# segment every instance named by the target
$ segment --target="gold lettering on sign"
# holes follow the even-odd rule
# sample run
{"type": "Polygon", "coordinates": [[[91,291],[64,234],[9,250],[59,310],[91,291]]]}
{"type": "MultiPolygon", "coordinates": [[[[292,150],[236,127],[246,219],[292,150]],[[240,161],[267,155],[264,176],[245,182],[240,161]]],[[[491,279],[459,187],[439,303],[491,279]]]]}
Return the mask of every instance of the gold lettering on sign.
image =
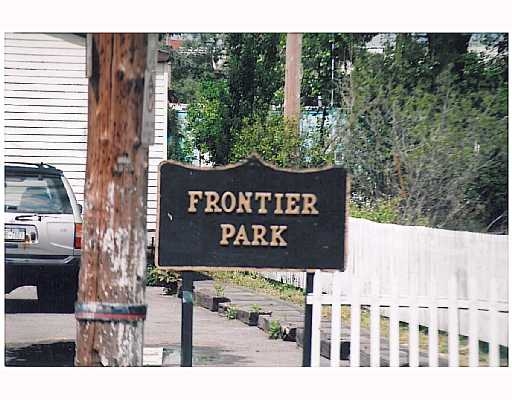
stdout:
{"type": "Polygon", "coordinates": [[[246,230],[244,225],[241,225],[238,231],[238,233],[234,241],[233,240],[233,245],[237,246],[241,246],[241,241],[244,246],[248,246],[252,244],[251,243],[248,239],[246,230]]]}
{"type": "Polygon", "coordinates": [[[315,207],[315,203],[316,205],[317,198],[315,194],[302,194],[303,202],[302,214],[310,214],[315,215],[319,214],[319,212],[315,207]]]}
{"type": "Polygon", "coordinates": [[[287,230],[287,226],[281,225],[283,226],[278,226],[272,225],[271,228],[271,240],[270,245],[274,247],[278,246],[281,247],[285,247],[287,246],[287,242],[282,238],[281,234],[286,230],[287,230]]]}
{"type": "Polygon", "coordinates": [[[268,244],[264,237],[266,233],[266,229],[265,226],[261,225],[252,225],[253,233],[253,238],[252,243],[251,241],[252,246],[267,246],[268,244]]]}
{"type": "Polygon", "coordinates": [[[218,204],[220,197],[218,193],[214,191],[205,191],[204,193],[206,197],[206,207],[204,211],[206,213],[221,213],[222,209],[218,206],[218,204]]]}
{"type": "Polygon", "coordinates": [[[229,192],[224,192],[221,197],[221,206],[224,212],[230,213],[231,212],[236,208],[236,199],[235,195],[231,192],[227,191],[229,192]],[[227,204],[227,199],[229,199],[229,207],[227,204]]]}
{"type": "Polygon", "coordinates": [[[252,192],[239,192],[238,195],[238,207],[236,211],[238,213],[252,213],[251,203],[251,199],[253,194],[252,192]]]}
{"type": "Polygon", "coordinates": [[[269,231],[264,225],[251,225],[251,227],[246,229],[245,225],[235,226],[231,224],[221,224],[221,236],[220,245],[227,246],[231,243],[235,246],[257,246],[286,247],[288,242],[282,236],[287,229],[287,226],[283,225],[271,225],[269,231]],[[270,242],[266,239],[270,237],[270,242]]]}
{"type": "Polygon", "coordinates": [[[260,200],[258,212],[258,214],[267,214],[268,211],[267,208],[266,202],[270,200],[271,198],[271,193],[267,192],[256,192],[255,195],[255,200],[260,200]]]}
{"type": "Polygon", "coordinates": [[[282,201],[282,199],[284,195],[283,193],[275,193],[274,195],[276,203],[274,214],[283,214],[282,201]]]}
{"type": "Polygon", "coordinates": [[[226,246],[230,244],[229,243],[228,239],[234,237],[236,230],[235,231],[235,226],[231,224],[222,224],[220,225],[221,229],[221,236],[220,245],[226,246]]]}
{"type": "Polygon", "coordinates": [[[197,210],[196,206],[198,202],[202,197],[204,192],[200,191],[188,191],[189,199],[189,206],[188,211],[189,213],[193,213],[197,212],[197,210]]]}
{"type": "Polygon", "coordinates": [[[298,214],[300,213],[300,208],[298,204],[301,195],[298,193],[286,193],[287,202],[287,206],[285,212],[285,214],[289,215],[298,214]]]}
{"type": "MultiPolygon", "coordinates": [[[[236,192],[226,191],[221,193],[214,191],[192,191],[187,191],[188,197],[188,213],[197,213],[198,208],[203,208],[204,213],[226,213],[249,214],[253,213],[262,214],[268,214],[270,208],[275,215],[318,215],[317,203],[318,199],[314,193],[282,193],[260,192],[236,192]]],[[[256,246],[287,247],[288,243],[283,235],[289,227],[285,225],[246,225],[220,224],[221,232],[221,237],[219,244],[223,246],[256,246]]]]}

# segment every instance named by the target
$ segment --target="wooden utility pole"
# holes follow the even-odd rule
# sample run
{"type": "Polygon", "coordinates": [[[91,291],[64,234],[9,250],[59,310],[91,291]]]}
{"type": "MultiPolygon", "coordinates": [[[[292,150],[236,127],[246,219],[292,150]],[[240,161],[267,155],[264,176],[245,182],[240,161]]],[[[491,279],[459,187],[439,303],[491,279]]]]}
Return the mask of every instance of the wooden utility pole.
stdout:
{"type": "MultiPolygon", "coordinates": [[[[287,33],[286,50],[285,87],[284,113],[285,119],[291,126],[292,134],[299,135],[300,107],[301,60],[302,40],[302,34],[298,33],[287,33]]],[[[307,295],[313,292],[313,285],[314,273],[306,272],[305,301],[304,335],[303,342],[303,359],[302,366],[306,367],[311,366],[311,346],[312,324],[312,305],[307,303],[307,295]]],[[[298,148],[295,153],[294,158],[298,160],[298,148]]]]}
{"type": "Polygon", "coordinates": [[[75,365],[80,366],[142,366],[143,326],[146,312],[144,280],[146,264],[146,203],[149,133],[147,129],[151,124],[146,108],[153,109],[150,85],[154,83],[148,68],[156,59],[156,51],[148,53],[148,40],[151,45],[154,40],[149,34],[92,34],[88,39],[88,75],[89,79],[88,122],[88,150],[87,155],[83,252],[79,281],[78,300],[74,311],[78,322],[75,365]]]}
{"type": "Polygon", "coordinates": [[[284,117],[291,123],[295,124],[298,133],[298,124],[300,117],[300,94],[301,72],[302,33],[288,33],[286,43],[286,55],[285,80],[284,117]]]}

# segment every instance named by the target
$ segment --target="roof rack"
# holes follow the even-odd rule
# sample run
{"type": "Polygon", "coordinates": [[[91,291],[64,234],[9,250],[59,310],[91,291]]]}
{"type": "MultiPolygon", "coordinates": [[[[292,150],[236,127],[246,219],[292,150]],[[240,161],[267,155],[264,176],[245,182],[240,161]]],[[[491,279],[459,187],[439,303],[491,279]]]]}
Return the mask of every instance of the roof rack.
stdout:
{"type": "Polygon", "coordinates": [[[5,161],[5,164],[12,164],[21,165],[32,166],[40,168],[53,169],[57,169],[57,168],[49,164],[43,163],[44,162],[36,163],[25,162],[9,161],[5,161]]]}
{"type": "Polygon", "coordinates": [[[14,173],[23,174],[28,174],[49,175],[63,175],[63,171],[51,165],[43,163],[18,162],[16,161],[7,161],[4,163],[6,171],[10,171],[14,173]]]}

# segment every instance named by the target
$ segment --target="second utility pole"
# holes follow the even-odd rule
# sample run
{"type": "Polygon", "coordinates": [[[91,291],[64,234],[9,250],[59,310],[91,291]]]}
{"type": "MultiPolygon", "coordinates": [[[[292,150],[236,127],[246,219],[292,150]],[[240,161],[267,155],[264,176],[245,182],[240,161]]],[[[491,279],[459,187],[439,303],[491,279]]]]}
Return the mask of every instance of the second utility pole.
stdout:
{"type": "MultiPolygon", "coordinates": [[[[300,95],[301,73],[301,62],[302,34],[300,33],[288,33],[286,43],[286,55],[285,80],[284,117],[290,122],[298,124],[300,117],[300,95]]],[[[298,125],[296,125],[297,131],[298,135],[298,125]]]]}
{"type": "MultiPolygon", "coordinates": [[[[284,112],[285,120],[290,127],[292,135],[300,135],[300,95],[301,73],[302,34],[298,33],[287,33],[286,50],[285,87],[284,112]]],[[[305,311],[303,341],[303,358],[302,367],[311,366],[311,344],[312,322],[312,305],[307,304],[307,295],[313,292],[313,283],[314,273],[308,271],[306,274],[305,299],[305,311]]],[[[294,159],[298,162],[298,149],[295,149],[294,159]]]]}

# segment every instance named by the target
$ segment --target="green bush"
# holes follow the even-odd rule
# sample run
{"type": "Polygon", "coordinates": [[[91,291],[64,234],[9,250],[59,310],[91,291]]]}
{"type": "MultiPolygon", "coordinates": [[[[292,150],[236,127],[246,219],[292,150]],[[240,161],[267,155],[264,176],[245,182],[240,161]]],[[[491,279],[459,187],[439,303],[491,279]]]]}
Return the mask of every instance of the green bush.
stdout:
{"type": "Polygon", "coordinates": [[[213,287],[215,291],[217,297],[223,297],[224,295],[224,289],[223,285],[219,282],[214,282],[213,287]]]}
{"type": "Polygon", "coordinates": [[[273,114],[269,114],[263,119],[258,118],[254,120],[245,119],[243,120],[241,132],[234,139],[231,154],[231,162],[236,162],[245,159],[253,153],[256,152],[266,161],[281,167],[289,167],[297,164],[298,151],[300,140],[298,136],[293,132],[292,125],[287,123],[281,115],[273,114]]]}
{"type": "Polygon", "coordinates": [[[276,320],[271,320],[269,325],[269,329],[268,334],[270,339],[277,339],[280,337],[281,333],[281,329],[280,322],[276,320]]]}
{"type": "Polygon", "coordinates": [[[351,217],[362,218],[381,223],[398,223],[400,218],[399,209],[399,204],[400,200],[397,198],[392,198],[390,199],[381,199],[372,203],[366,202],[360,203],[353,201],[350,204],[349,211],[351,217]]]}
{"type": "Polygon", "coordinates": [[[226,311],[226,315],[227,319],[236,319],[238,310],[237,308],[233,306],[229,306],[226,311]]]}
{"type": "Polygon", "coordinates": [[[262,307],[258,304],[252,304],[250,308],[251,312],[256,313],[258,313],[262,311],[262,307]]]}
{"type": "Polygon", "coordinates": [[[180,276],[177,272],[166,270],[160,269],[156,267],[152,266],[153,267],[148,267],[146,278],[146,286],[158,286],[169,287],[175,284],[179,280],[180,276]]]}

